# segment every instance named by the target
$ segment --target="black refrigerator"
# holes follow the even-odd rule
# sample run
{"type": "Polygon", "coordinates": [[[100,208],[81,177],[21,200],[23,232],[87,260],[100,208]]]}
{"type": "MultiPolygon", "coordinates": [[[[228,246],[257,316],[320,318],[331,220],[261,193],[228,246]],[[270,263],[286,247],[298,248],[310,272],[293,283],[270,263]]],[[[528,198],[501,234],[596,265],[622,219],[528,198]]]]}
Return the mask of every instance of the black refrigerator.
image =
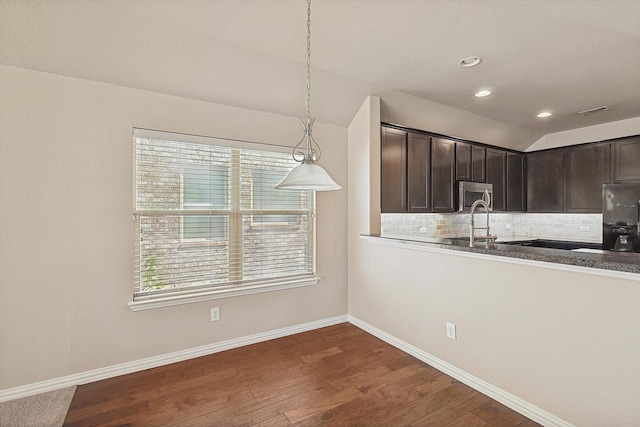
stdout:
{"type": "Polygon", "coordinates": [[[620,184],[607,184],[603,185],[603,249],[627,252],[640,252],[639,228],[640,218],[640,183],[622,183],[620,184]]]}

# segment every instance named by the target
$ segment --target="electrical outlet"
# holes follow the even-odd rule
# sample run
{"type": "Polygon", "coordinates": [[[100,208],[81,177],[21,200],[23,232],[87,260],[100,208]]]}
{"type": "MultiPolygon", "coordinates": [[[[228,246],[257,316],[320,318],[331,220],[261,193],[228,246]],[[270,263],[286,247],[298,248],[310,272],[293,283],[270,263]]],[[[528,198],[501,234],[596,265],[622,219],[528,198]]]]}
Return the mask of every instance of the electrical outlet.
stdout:
{"type": "Polygon", "coordinates": [[[210,319],[212,322],[220,320],[220,309],[219,307],[215,307],[211,309],[211,319],[210,319]]]}
{"type": "Polygon", "coordinates": [[[419,233],[422,234],[426,234],[427,230],[427,228],[425,227],[420,227],[419,229],[419,233]]]}
{"type": "Polygon", "coordinates": [[[580,226],[580,231],[584,231],[585,232],[590,230],[590,227],[588,226],[580,226]]]}
{"type": "Polygon", "coordinates": [[[446,334],[447,338],[454,340],[456,340],[456,325],[452,323],[448,323],[447,321],[446,326],[446,334]]]}
{"type": "Polygon", "coordinates": [[[511,229],[511,224],[507,223],[505,226],[505,227],[507,230],[511,229]]]}

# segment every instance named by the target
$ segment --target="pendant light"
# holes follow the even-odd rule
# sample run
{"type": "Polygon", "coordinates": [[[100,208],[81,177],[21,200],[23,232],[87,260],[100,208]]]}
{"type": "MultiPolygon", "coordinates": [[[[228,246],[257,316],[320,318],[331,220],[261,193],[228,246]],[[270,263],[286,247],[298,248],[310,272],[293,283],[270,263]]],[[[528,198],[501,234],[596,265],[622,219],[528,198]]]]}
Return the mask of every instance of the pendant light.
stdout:
{"type": "Polygon", "coordinates": [[[312,136],[312,128],[314,121],[310,115],[311,66],[311,0],[307,0],[307,82],[306,105],[306,116],[304,120],[301,119],[304,131],[304,136],[293,149],[293,159],[301,164],[290,171],[288,175],[275,187],[276,189],[291,190],[300,190],[323,191],[338,190],[343,188],[336,183],[322,167],[317,164],[321,156],[321,149],[312,136]]]}

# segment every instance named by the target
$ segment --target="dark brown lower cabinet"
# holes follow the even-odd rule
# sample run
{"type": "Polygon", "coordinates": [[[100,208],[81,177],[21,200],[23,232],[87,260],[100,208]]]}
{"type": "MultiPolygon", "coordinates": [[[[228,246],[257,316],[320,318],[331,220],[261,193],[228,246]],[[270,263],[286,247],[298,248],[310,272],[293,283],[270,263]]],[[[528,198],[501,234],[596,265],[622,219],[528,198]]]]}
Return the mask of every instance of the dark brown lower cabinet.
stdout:
{"type": "Polygon", "coordinates": [[[548,151],[536,152],[527,154],[527,211],[535,213],[558,213],[563,212],[563,153],[556,150],[550,150],[548,151]]]}
{"type": "Polygon", "coordinates": [[[439,138],[432,138],[431,143],[432,154],[431,171],[431,188],[432,212],[454,212],[455,208],[454,186],[455,186],[455,141],[439,138]]]}
{"type": "Polygon", "coordinates": [[[506,176],[507,152],[502,150],[490,149],[486,149],[486,182],[492,184],[493,184],[493,211],[506,211],[506,176]]]}
{"type": "Polygon", "coordinates": [[[610,154],[610,144],[596,144],[564,149],[564,212],[575,213],[602,213],[602,185],[611,182],[610,154]]]}

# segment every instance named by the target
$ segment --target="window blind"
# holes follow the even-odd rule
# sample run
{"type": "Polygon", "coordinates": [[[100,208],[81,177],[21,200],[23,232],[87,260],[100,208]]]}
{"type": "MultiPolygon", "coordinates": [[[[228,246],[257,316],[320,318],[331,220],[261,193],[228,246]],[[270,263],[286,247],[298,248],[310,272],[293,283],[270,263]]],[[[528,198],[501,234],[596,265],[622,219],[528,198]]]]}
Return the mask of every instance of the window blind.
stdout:
{"type": "Polygon", "coordinates": [[[291,279],[313,276],[315,268],[314,197],[312,192],[274,190],[274,186],[298,163],[291,158],[290,149],[283,147],[135,129],[134,134],[134,171],[135,183],[134,220],[135,226],[134,301],[205,292],[222,292],[248,286],[267,286],[291,279]]]}

